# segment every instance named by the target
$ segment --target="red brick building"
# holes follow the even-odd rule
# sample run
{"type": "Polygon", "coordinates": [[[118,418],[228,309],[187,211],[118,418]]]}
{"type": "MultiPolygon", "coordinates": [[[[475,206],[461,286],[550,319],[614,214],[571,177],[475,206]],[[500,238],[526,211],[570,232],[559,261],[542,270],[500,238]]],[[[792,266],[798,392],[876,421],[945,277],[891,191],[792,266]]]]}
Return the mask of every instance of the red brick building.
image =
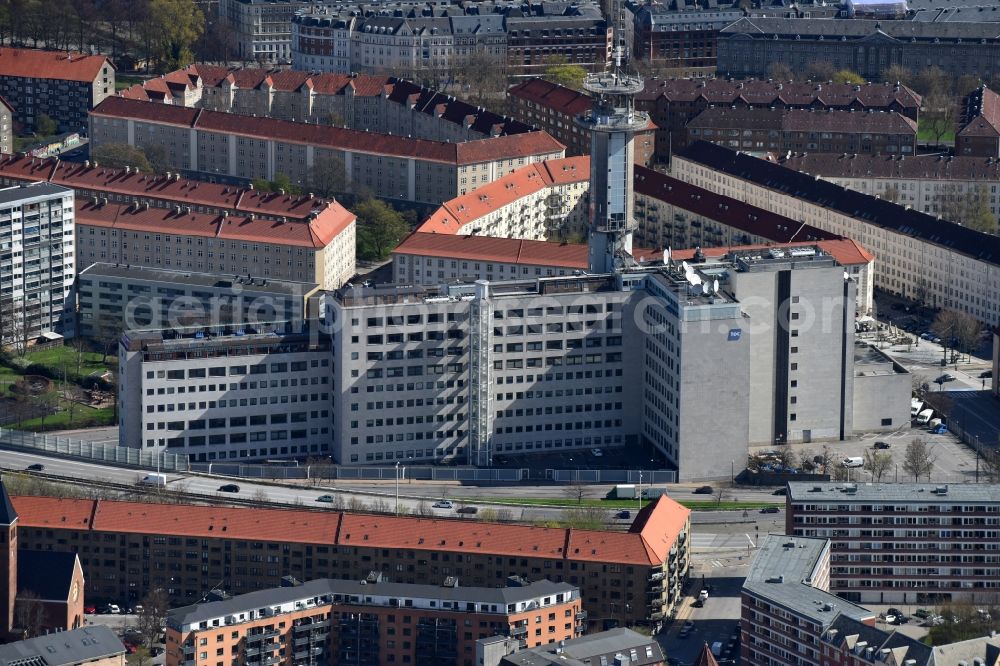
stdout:
{"type": "MultiPolygon", "coordinates": [[[[521,122],[539,127],[565,145],[567,156],[590,155],[590,133],[576,124],[574,118],[589,111],[593,102],[589,95],[536,77],[515,85],[507,90],[513,117],[521,122]]],[[[637,164],[648,165],[653,157],[656,127],[651,121],[645,130],[635,135],[635,160],[637,164]]]]}
{"type": "Polygon", "coordinates": [[[36,551],[20,548],[18,537],[19,517],[1,480],[0,482],[0,574],[0,638],[11,637],[16,640],[27,636],[35,636],[52,631],[61,631],[79,628],[83,623],[83,597],[84,579],[80,561],[74,552],[36,551]]]}
{"type": "Polygon", "coordinates": [[[955,154],[961,156],[1000,157],[1000,97],[984,85],[964,97],[960,127],[955,138],[955,154]]]}
{"type": "Polygon", "coordinates": [[[397,582],[412,584],[454,576],[476,587],[497,586],[513,575],[532,580],[545,578],[578,586],[591,627],[658,623],[682,599],[681,584],[688,574],[690,511],[664,496],[640,510],[628,532],[551,528],[473,521],[288,509],[238,508],[191,505],[159,505],[131,502],[22,496],[14,499],[20,518],[20,546],[26,549],[78,552],[87,577],[88,595],[95,600],[139,600],[150,588],[161,587],[177,602],[194,603],[222,579],[235,594],[276,587],[285,575],[302,580],[321,578],[362,579],[374,570],[390,572],[397,582]]]}
{"type": "Polygon", "coordinates": [[[827,109],[823,110],[746,108],[741,109],[713,107],[705,110],[687,123],[687,144],[702,140],[749,152],[781,152],[796,151],[838,153],[883,154],[911,156],[916,152],[917,122],[896,112],[858,112],[827,109]]]}
{"type": "Polygon", "coordinates": [[[255,592],[174,609],[168,614],[166,634],[166,666],[243,666],[271,658],[295,665],[322,662],[347,666],[379,666],[432,663],[438,666],[476,666],[476,640],[499,635],[508,636],[522,649],[570,640],[582,633],[586,617],[577,588],[566,583],[510,581],[506,587],[462,587],[457,578],[445,578],[442,585],[421,585],[390,582],[385,575],[373,573],[363,580],[318,579],[255,592]]]}
{"type": "Polygon", "coordinates": [[[827,109],[863,111],[894,111],[914,120],[918,119],[921,97],[903,85],[868,83],[861,85],[812,82],[781,82],[762,80],[652,78],[646,81],[645,89],[637,98],[637,107],[647,112],[657,127],[656,146],[656,160],[668,161],[671,150],[677,151],[688,143],[686,128],[689,121],[710,107],[744,109],[752,108],[777,109],[827,109]]]}

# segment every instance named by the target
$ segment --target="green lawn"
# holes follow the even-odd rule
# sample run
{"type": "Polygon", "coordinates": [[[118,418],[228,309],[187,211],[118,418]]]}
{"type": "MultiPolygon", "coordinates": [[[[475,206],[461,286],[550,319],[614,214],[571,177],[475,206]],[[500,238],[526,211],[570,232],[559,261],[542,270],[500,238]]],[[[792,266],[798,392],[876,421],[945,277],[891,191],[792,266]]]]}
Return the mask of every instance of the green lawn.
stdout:
{"type": "MultiPolygon", "coordinates": [[[[553,506],[574,508],[579,507],[596,507],[606,509],[626,509],[635,510],[639,508],[640,504],[638,500],[620,499],[611,500],[593,499],[584,499],[579,502],[574,498],[501,498],[457,498],[453,500],[459,503],[466,502],[471,504],[485,502],[508,505],[529,506],[553,506]]],[[[758,509],[774,506],[783,506],[783,502],[751,502],[703,500],[683,500],[676,500],[685,507],[695,510],[743,510],[758,509]]],[[[642,500],[642,506],[647,505],[651,500],[642,500]]]]}
{"type": "Polygon", "coordinates": [[[74,409],[72,421],[70,415],[67,401],[60,399],[60,411],[43,418],[37,418],[24,421],[17,427],[21,430],[33,432],[40,432],[52,430],[62,430],[91,427],[109,426],[114,424],[115,411],[113,407],[97,409],[77,404],[74,409]]]}
{"type": "Polygon", "coordinates": [[[137,76],[120,75],[116,75],[115,90],[120,91],[130,87],[135,84],[142,83],[147,80],[146,78],[137,76]]]}
{"type": "MultiPolygon", "coordinates": [[[[77,365],[77,352],[72,346],[56,346],[41,350],[28,352],[25,357],[29,362],[46,366],[60,372],[65,365],[68,373],[75,373],[77,365]]],[[[105,361],[103,353],[85,351],[80,360],[80,376],[85,377],[96,371],[114,370],[117,364],[117,358],[113,353],[108,355],[105,361]]]]}
{"type": "Polygon", "coordinates": [[[939,138],[934,130],[933,122],[925,119],[921,119],[918,124],[918,142],[945,143],[953,143],[955,139],[955,132],[954,128],[950,123],[939,138]]]}

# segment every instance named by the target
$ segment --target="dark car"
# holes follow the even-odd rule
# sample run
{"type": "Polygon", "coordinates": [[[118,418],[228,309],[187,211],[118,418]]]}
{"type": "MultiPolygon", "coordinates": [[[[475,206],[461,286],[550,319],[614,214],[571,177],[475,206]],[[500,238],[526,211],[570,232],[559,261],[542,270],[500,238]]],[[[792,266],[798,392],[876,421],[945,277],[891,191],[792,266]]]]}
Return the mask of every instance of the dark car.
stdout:
{"type": "Polygon", "coordinates": [[[945,373],[934,380],[935,383],[942,384],[948,382],[954,381],[955,377],[949,373],[945,373]]]}
{"type": "Polygon", "coordinates": [[[773,491],[772,495],[779,496],[786,496],[787,494],[787,487],[783,488],[780,488],[773,491]]]}
{"type": "Polygon", "coordinates": [[[993,370],[985,370],[978,374],[979,378],[992,378],[993,374],[993,370]]]}
{"type": "Polygon", "coordinates": [[[226,484],[219,487],[219,491],[222,492],[237,493],[240,491],[240,487],[236,484],[226,484]]]}
{"type": "Polygon", "coordinates": [[[770,507],[761,508],[760,513],[768,514],[773,513],[779,513],[780,509],[777,507],[772,507],[774,506],[770,507]]]}
{"type": "Polygon", "coordinates": [[[693,490],[693,494],[713,494],[713,487],[705,485],[707,486],[702,486],[697,488],[693,490]]]}
{"type": "Polygon", "coordinates": [[[628,510],[622,510],[616,513],[616,518],[623,519],[631,519],[631,512],[628,510]]]}
{"type": "Polygon", "coordinates": [[[472,506],[464,506],[457,509],[456,512],[460,514],[473,514],[473,515],[478,513],[478,507],[472,506]]]}
{"type": "Polygon", "coordinates": [[[28,466],[26,469],[30,471],[43,471],[44,469],[44,465],[40,463],[36,463],[28,466]]]}
{"type": "Polygon", "coordinates": [[[888,449],[891,447],[890,443],[883,441],[876,441],[873,448],[878,449],[888,449]]]}

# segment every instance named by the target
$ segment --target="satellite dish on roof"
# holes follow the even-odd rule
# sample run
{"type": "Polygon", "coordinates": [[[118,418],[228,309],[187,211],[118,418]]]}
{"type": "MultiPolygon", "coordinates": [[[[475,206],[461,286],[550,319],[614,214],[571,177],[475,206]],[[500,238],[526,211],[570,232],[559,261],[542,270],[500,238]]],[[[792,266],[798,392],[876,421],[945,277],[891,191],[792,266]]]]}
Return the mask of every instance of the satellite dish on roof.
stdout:
{"type": "Polygon", "coordinates": [[[671,255],[671,248],[667,247],[663,252],[663,265],[670,265],[671,255]]]}
{"type": "Polygon", "coordinates": [[[719,282],[717,278],[713,280],[713,287],[712,289],[713,293],[717,294],[718,292],[719,286],[719,282]]]}
{"type": "Polygon", "coordinates": [[[702,283],[702,292],[704,295],[708,295],[710,291],[710,285],[707,283],[702,283]]]}

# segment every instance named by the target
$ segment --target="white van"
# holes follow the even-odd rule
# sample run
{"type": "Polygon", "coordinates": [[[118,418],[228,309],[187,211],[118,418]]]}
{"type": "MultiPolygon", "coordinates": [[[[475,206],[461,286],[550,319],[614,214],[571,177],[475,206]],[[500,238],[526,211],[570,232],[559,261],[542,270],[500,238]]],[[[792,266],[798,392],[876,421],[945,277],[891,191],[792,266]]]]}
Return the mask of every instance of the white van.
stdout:
{"type": "Polygon", "coordinates": [[[916,417],[920,412],[923,408],[924,403],[917,399],[911,399],[911,418],[916,417]]]}
{"type": "Polygon", "coordinates": [[[864,466],[864,461],[863,457],[846,457],[842,462],[842,466],[848,468],[858,468],[864,466]]]}
{"type": "Polygon", "coordinates": [[[916,418],[917,423],[921,425],[926,425],[930,420],[933,417],[934,411],[933,409],[925,409],[918,414],[916,418]]]}
{"type": "Polygon", "coordinates": [[[167,482],[167,477],[163,474],[147,474],[138,481],[138,485],[147,485],[161,488],[166,486],[167,482]]]}

